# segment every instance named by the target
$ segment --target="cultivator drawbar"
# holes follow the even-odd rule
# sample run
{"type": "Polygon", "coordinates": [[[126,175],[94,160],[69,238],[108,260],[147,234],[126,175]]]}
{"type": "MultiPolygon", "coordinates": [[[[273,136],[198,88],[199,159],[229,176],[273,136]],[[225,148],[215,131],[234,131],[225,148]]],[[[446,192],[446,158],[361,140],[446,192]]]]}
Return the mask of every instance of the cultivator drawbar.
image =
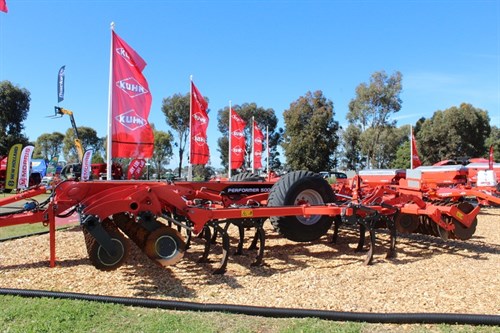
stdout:
{"type": "Polygon", "coordinates": [[[360,177],[354,179],[349,190],[349,196],[336,194],[333,188],[319,175],[309,171],[296,171],[285,175],[275,182],[264,181],[251,174],[241,174],[235,179],[223,182],[168,182],[146,181],[65,181],[56,186],[47,205],[40,209],[21,213],[0,215],[0,226],[24,223],[29,219],[47,222],[66,211],[73,210],[79,214],[89,258],[95,267],[102,270],[114,270],[125,262],[129,249],[129,240],[133,241],[147,256],[160,265],[167,266],[177,263],[189,248],[193,234],[205,240],[205,249],[199,261],[207,261],[212,244],[219,235],[222,240],[223,256],[215,273],[223,273],[226,269],[230,244],[228,229],[231,224],[239,228],[239,239],[237,253],[242,253],[245,229],[253,229],[255,233],[250,248],[258,250],[254,265],[260,265],[263,260],[265,241],[264,223],[269,220],[275,231],[287,239],[297,242],[313,242],[324,236],[335,223],[333,240],[337,240],[340,224],[349,224],[359,226],[360,230],[358,249],[364,248],[365,232],[369,231],[369,250],[365,260],[367,264],[372,262],[376,229],[386,228],[390,231],[391,243],[387,257],[395,256],[396,234],[417,232],[443,238],[469,239],[475,231],[479,210],[459,197],[438,200],[430,197],[419,187],[407,182],[399,187],[387,184],[364,189],[360,177]]]}

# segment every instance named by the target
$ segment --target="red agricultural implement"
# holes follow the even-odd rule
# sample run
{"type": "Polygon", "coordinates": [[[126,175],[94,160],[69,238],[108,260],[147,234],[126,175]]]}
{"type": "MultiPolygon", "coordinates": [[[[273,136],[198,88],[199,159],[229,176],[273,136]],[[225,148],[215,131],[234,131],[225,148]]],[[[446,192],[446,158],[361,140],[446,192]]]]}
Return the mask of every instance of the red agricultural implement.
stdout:
{"type": "MultiPolygon", "coordinates": [[[[95,267],[102,270],[112,270],[121,266],[125,261],[129,247],[128,237],[151,259],[164,266],[172,265],[179,261],[188,247],[192,235],[204,236],[206,248],[200,260],[206,260],[209,252],[213,231],[222,237],[223,257],[215,273],[224,273],[227,264],[229,247],[228,226],[237,225],[241,233],[238,249],[241,253],[244,229],[255,228],[254,248],[259,242],[259,251],[254,265],[261,265],[265,242],[264,224],[268,219],[279,234],[294,242],[310,242],[320,239],[335,224],[334,241],[341,223],[359,225],[361,232],[358,248],[363,247],[365,230],[370,232],[369,250],[364,263],[372,262],[376,228],[389,228],[391,237],[389,256],[395,255],[396,230],[406,233],[416,232],[448,238],[469,239],[475,231],[479,209],[458,197],[434,200],[410,179],[398,187],[376,186],[367,191],[361,186],[361,178],[357,177],[352,183],[349,197],[337,195],[327,181],[317,174],[305,171],[287,173],[275,182],[266,182],[250,174],[238,175],[230,181],[213,182],[104,181],[64,181],[55,187],[50,198],[42,203],[31,201],[18,211],[0,214],[0,227],[17,224],[42,222],[50,226],[51,236],[51,266],[55,266],[55,218],[78,213],[90,260],[95,267]]],[[[20,195],[0,200],[0,207],[45,192],[44,187],[37,187],[20,195]]]]}

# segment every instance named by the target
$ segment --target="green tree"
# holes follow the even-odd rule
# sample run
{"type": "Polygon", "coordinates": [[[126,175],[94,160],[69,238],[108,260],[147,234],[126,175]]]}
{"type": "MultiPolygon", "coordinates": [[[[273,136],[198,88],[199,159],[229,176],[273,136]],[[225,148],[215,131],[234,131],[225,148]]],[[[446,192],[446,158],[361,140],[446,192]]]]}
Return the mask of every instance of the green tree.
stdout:
{"type": "MultiPolygon", "coordinates": [[[[232,106],[233,110],[246,122],[245,134],[246,142],[246,149],[247,153],[243,168],[251,168],[251,151],[252,147],[251,143],[252,137],[252,116],[265,136],[267,127],[269,131],[269,144],[264,141],[263,150],[270,148],[270,168],[273,169],[279,167],[280,162],[278,157],[279,155],[277,148],[281,138],[280,130],[276,128],[278,120],[273,109],[269,108],[260,107],[255,103],[243,103],[245,104],[232,106]]],[[[224,168],[228,169],[229,135],[229,108],[228,106],[218,111],[218,128],[223,136],[218,139],[218,150],[220,154],[221,162],[224,168]]],[[[263,158],[263,164],[265,163],[263,158]]]]}
{"type": "Polygon", "coordinates": [[[368,166],[379,166],[384,164],[384,157],[379,154],[384,151],[379,149],[381,141],[381,137],[388,127],[394,127],[396,123],[390,121],[391,116],[396,112],[400,111],[402,102],[400,98],[400,94],[402,89],[402,76],[400,72],[396,71],[393,75],[389,76],[383,71],[372,73],[369,84],[363,83],[356,88],[356,97],[350,101],[347,117],[349,124],[353,124],[360,128],[361,132],[361,138],[359,142],[362,154],[366,156],[368,166]]]}
{"type": "MultiPolygon", "coordinates": [[[[87,149],[92,149],[95,151],[100,151],[102,148],[102,142],[97,135],[97,133],[94,129],[87,127],[77,127],[78,132],[82,145],[84,151],[87,149]]],[[[65,158],[68,163],[78,162],[78,156],[75,144],[75,134],[73,128],[69,128],[66,132],[63,142],[63,153],[65,158]]]]}
{"type": "Polygon", "coordinates": [[[152,165],[158,175],[158,178],[161,178],[164,166],[169,164],[171,158],[173,154],[173,148],[172,146],[173,136],[171,132],[166,132],[154,129],[153,131],[154,135],[154,149],[153,156],[151,160],[152,165]]]}
{"type": "Polygon", "coordinates": [[[343,159],[342,163],[345,169],[350,170],[357,170],[361,168],[364,160],[362,156],[359,152],[361,149],[360,141],[361,137],[361,129],[353,124],[349,124],[345,131],[342,132],[343,159]]]}
{"type": "MultiPolygon", "coordinates": [[[[494,159],[496,162],[500,162],[500,130],[498,127],[495,126],[491,127],[491,131],[490,136],[486,139],[485,144],[488,154],[490,146],[493,146],[494,155],[494,159]]],[[[489,156],[485,156],[486,159],[489,156]]]]}
{"type": "Polygon", "coordinates": [[[313,93],[308,92],[290,105],[289,109],[284,111],[283,115],[286,127],[284,133],[282,145],[288,164],[292,170],[309,170],[317,172],[324,170],[329,170],[334,167],[331,158],[335,151],[339,141],[337,132],[339,128],[338,122],[334,120],[334,113],[333,102],[324,97],[322,91],[317,91],[313,93]]]}
{"type": "Polygon", "coordinates": [[[15,86],[9,81],[0,81],[0,155],[7,155],[11,146],[18,143],[25,145],[29,143],[28,138],[22,133],[24,128],[23,122],[27,119],[30,106],[30,92],[26,89],[15,86]]]}
{"type": "Polygon", "coordinates": [[[214,168],[208,165],[194,165],[193,168],[193,180],[196,181],[204,181],[208,180],[213,176],[215,175],[215,171],[214,168]]]}
{"type": "Polygon", "coordinates": [[[401,145],[397,148],[395,159],[391,161],[390,168],[399,169],[409,169],[411,164],[410,155],[410,141],[408,140],[401,145]]]}
{"type": "Polygon", "coordinates": [[[43,158],[50,161],[54,157],[58,157],[62,151],[64,136],[61,132],[54,132],[52,133],[45,133],[39,136],[36,141],[33,156],[36,158],[43,158]]]}
{"type": "Polygon", "coordinates": [[[430,119],[426,119],[423,123],[420,130],[416,135],[417,145],[422,163],[425,165],[429,165],[445,159],[455,159],[465,157],[477,157],[487,155],[486,141],[491,134],[490,119],[486,111],[473,107],[471,104],[463,103],[458,107],[454,106],[443,111],[437,110],[430,119]]]}
{"type": "MultiPolygon", "coordinates": [[[[175,146],[179,148],[179,165],[177,169],[179,173],[178,175],[180,178],[183,166],[183,159],[186,146],[189,142],[190,124],[190,92],[184,95],[180,94],[175,94],[170,97],[164,98],[162,102],[162,107],[161,109],[165,116],[167,125],[172,128],[177,135],[175,146]]],[[[207,102],[208,104],[208,98],[204,97],[207,102]]]]}

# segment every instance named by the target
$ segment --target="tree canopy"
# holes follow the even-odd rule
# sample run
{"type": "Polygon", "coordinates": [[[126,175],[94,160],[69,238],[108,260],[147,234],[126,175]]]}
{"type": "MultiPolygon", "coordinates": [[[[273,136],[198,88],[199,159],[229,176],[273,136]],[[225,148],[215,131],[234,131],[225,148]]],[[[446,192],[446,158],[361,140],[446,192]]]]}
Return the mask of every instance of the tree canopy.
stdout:
{"type": "Polygon", "coordinates": [[[170,159],[173,154],[173,148],[172,146],[173,136],[171,132],[167,132],[154,129],[154,152],[151,161],[158,175],[158,178],[161,178],[162,172],[164,167],[169,164],[170,159]]]}
{"type": "Polygon", "coordinates": [[[430,119],[426,119],[422,124],[419,132],[415,133],[416,137],[418,150],[423,163],[429,165],[445,159],[456,159],[466,157],[477,157],[484,156],[486,149],[486,141],[491,134],[490,119],[487,112],[466,103],[462,103],[459,107],[453,106],[443,111],[437,110],[430,119]]]}
{"type": "Polygon", "coordinates": [[[324,170],[330,170],[333,166],[332,157],[337,147],[339,140],[337,132],[339,128],[338,122],[334,120],[334,113],[333,102],[325,98],[321,90],[313,93],[308,92],[290,105],[289,109],[284,111],[283,115],[286,127],[284,132],[282,145],[287,161],[288,166],[293,170],[308,170],[318,172],[324,170]]]}
{"type": "MultiPolygon", "coordinates": [[[[402,102],[400,95],[402,88],[402,74],[397,71],[389,77],[384,71],[372,73],[369,84],[365,83],[361,83],[356,89],[356,97],[350,101],[347,117],[349,123],[358,127],[361,132],[359,138],[356,142],[362,153],[366,157],[368,166],[380,167],[384,167],[385,163],[385,157],[380,154],[385,153],[387,148],[392,146],[384,147],[383,133],[387,134],[390,127],[394,128],[396,124],[395,121],[390,121],[391,116],[396,112],[400,111],[402,102]]],[[[393,146],[394,153],[395,155],[395,150],[393,146]]]]}
{"type": "Polygon", "coordinates": [[[47,160],[50,160],[55,157],[59,156],[63,146],[63,142],[65,137],[62,133],[54,132],[50,134],[49,133],[45,133],[39,136],[36,141],[33,156],[36,158],[43,158],[47,160]]]}
{"type": "Polygon", "coordinates": [[[24,129],[24,125],[23,123],[27,118],[30,106],[30,92],[26,89],[15,86],[9,81],[0,81],[0,155],[7,155],[11,146],[18,143],[25,145],[29,143],[28,138],[22,133],[24,129]]]}
{"type": "MultiPolygon", "coordinates": [[[[97,135],[97,131],[92,128],[88,127],[81,126],[83,127],[77,127],[77,129],[84,151],[88,149],[92,149],[95,151],[100,151],[102,148],[102,142],[97,135]]],[[[75,144],[75,134],[73,128],[69,128],[66,132],[63,142],[63,153],[65,158],[67,162],[78,162],[78,156],[75,144]]]]}

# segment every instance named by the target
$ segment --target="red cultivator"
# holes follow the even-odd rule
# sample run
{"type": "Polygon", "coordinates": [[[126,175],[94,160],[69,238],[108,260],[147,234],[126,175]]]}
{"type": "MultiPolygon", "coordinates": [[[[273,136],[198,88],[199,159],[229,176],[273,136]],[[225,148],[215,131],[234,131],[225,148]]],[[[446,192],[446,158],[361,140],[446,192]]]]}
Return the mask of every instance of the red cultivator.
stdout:
{"type": "MultiPolygon", "coordinates": [[[[163,266],[172,265],[179,261],[190,244],[191,235],[203,236],[205,240],[205,250],[201,260],[207,260],[214,233],[222,236],[223,258],[215,273],[223,273],[227,266],[229,243],[228,227],[232,224],[240,229],[238,252],[242,251],[243,233],[246,228],[255,228],[255,237],[252,246],[260,245],[255,264],[261,265],[265,242],[264,224],[267,218],[278,233],[290,240],[298,242],[314,241],[325,235],[335,222],[334,241],[341,223],[359,225],[361,232],[358,248],[363,247],[365,230],[370,232],[370,247],[365,262],[372,262],[376,228],[389,228],[391,237],[389,256],[395,255],[396,232],[418,232],[448,238],[469,239],[474,232],[480,207],[474,207],[458,197],[436,199],[404,178],[400,187],[385,185],[363,188],[360,177],[356,178],[349,190],[350,197],[336,194],[330,185],[319,175],[305,171],[290,172],[275,182],[265,182],[250,174],[238,175],[233,181],[217,182],[96,181],[81,182],[65,181],[56,186],[49,200],[14,213],[0,214],[0,226],[37,222],[41,221],[50,225],[54,235],[54,217],[78,213],[83,231],[90,260],[97,269],[112,270],[122,265],[127,255],[129,244],[124,234],[138,246],[147,256],[163,266]]],[[[28,191],[23,197],[40,194],[45,188],[28,191]]],[[[51,238],[51,266],[55,262],[53,236],[51,238]]],[[[22,198],[14,197],[0,201],[0,206],[22,198]]]]}

